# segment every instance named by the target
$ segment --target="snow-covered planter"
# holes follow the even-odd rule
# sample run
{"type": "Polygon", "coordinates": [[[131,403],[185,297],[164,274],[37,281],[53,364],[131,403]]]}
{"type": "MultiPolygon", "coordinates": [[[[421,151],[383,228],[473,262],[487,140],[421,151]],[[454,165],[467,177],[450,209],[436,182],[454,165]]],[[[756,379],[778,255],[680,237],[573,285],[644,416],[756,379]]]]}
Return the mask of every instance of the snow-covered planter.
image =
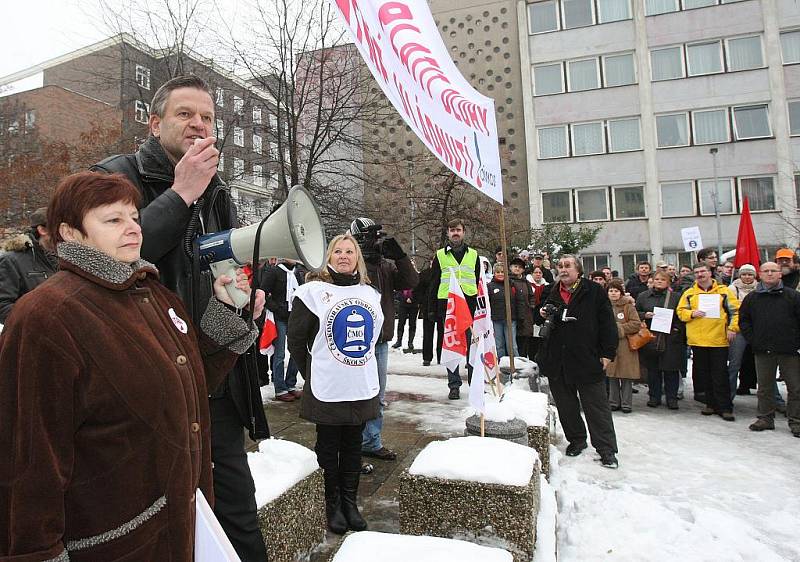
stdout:
{"type": "Polygon", "coordinates": [[[533,554],[536,535],[536,524],[539,507],[540,475],[537,453],[529,447],[494,438],[469,436],[431,443],[422,450],[408,470],[403,472],[400,479],[400,530],[402,534],[434,536],[463,539],[471,542],[501,547],[511,553],[515,562],[529,561],[533,554]]]}
{"type": "Polygon", "coordinates": [[[366,532],[350,533],[344,538],[335,554],[330,558],[330,562],[361,562],[378,559],[383,562],[512,562],[512,555],[503,549],[477,545],[465,541],[426,536],[413,536],[364,531],[366,532]]]}
{"type": "Polygon", "coordinates": [[[258,453],[248,453],[248,460],[256,487],[255,493],[259,524],[271,562],[290,562],[304,557],[319,544],[324,541],[326,529],[324,502],[324,488],[322,472],[318,465],[315,453],[300,445],[286,440],[271,439],[260,442],[258,453]]]}
{"type": "Polygon", "coordinates": [[[550,468],[549,457],[550,435],[550,410],[547,393],[530,392],[516,388],[506,389],[501,404],[507,405],[516,417],[524,420],[527,426],[527,444],[539,453],[541,464],[541,472],[549,479],[550,468]]]}

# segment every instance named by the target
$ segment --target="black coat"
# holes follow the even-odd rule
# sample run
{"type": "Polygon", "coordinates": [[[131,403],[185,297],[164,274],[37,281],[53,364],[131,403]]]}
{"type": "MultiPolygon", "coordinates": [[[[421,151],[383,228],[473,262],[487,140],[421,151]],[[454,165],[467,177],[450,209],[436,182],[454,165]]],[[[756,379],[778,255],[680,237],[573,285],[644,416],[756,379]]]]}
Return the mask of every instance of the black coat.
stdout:
{"type": "MultiPolygon", "coordinates": [[[[227,186],[215,174],[202,197],[204,202],[200,213],[202,221],[193,226],[190,222],[198,205],[187,206],[181,197],[171,188],[174,181],[174,166],[155,137],[150,136],[134,154],[112,156],[93,166],[92,170],[125,175],[140,191],[143,196],[140,211],[140,221],[143,237],[141,253],[142,258],[155,264],[159,271],[161,282],[181,298],[195,323],[199,324],[201,316],[213,294],[213,280],[209,272],[200,273],[196,251],[191,259],[184,250],[184,241],[187,237],[192,242],[199,234],[216,232],[239,226],[235,208],[230,198],[227,186]]],[[[255,353],[252,349],[241,357],[229,375],[216,391],[215,396],[228,392],[236,407],[243,425],[248,428],[252,439],[269,437],[269,430],[260,397],[255,353]]]]}
{"type": "MultiPolygon", "coordinates": [[[[493,278],[487,287],[491,312],[491,321],[506,321],[504,283],[493,278]]],[[[518,320],[518,303],[515,297],[516,293],[514,286],[510,284],[512,291],[512,298],[510,299],[511,309],[511,316],[512,320],[518,320]]]]}
{"type": "Polygon", "coordinates": [[[427,319],[427,315],[429,304],[428,296],[432,279],[433,269],[429,267],[418,273],[418,282],[414,290],[414,298],[416,302],[418,302],[420,308],[419,312],[422,319],[427,319]]]}
{"type": "MultiPolygon", "coordinates": [[[[305,381],[300,417],[316,424],[327,425],[359,425],[377,417],[379,413],[379,397],[355,401],[323,402],[314,397],[311,382],[311,356],[309,351],[312,347],[320,327],[318,317],[298,298],[294,298],[287,333],[287,345],[290,353],[305,381]]],[[[331,273],[334,285],[343,286],[358,284],[359,278],[331,273]]],[[[388,322],[393,324],[393,318],[384,318],[384,323],[388,322]]]]}
{"type": "Polygon", "coordinates": [[[625,287],[626,290],[635,301],[639,297],[637,296],[647,290],[648,290],[647,281],[643,282],[640,279],[638,274],[634,272],[634,274],[630,276],[626,282],[625,287]]]}
{"type": "Polygon", "coordinates": [[[793,289],[786,287],[766,291],[760,282],[757,289],[748,294],[741,303],[739,311],[739,328],[755,354],[773,353],[796,355],[800,349],[800,293],[793,289]]]}
{"type": "Polygon", "coordinates": [[[394,290],[413,289],[418,283],[418,274],[408,256],[394,261],[381,258],[379,263],[371,262],[366,262],[367,270],[372,286],[381,293],[381,304],[382,312],[386,320],[383,325],[379,342],[388,342],[394,338],[395,322],[394,323],[395,313],[394,290]]]}
{"type": "MultiPolygon", "coordinates": [[[[266,292],[266,307],[273,312],[276,320],[287,322],[289,318],[289,313],[288,304],[286,300],[286,272],[277,266],[266,265],[261,272],[260,281],[260,287],[266,292]]],[[[298,264],[291,270],[294,274],[300,286],[304,283],[305,270],[298,264]]]]}
{"type": "MultiPolygon", "coordinates": [[[[674,311],[670,334],[664,334],[653,332],[659,338],[663,340],[664,351],[658,351],[659,340],[651,342],[638,351],[640,360],[648,370],[661,371],[679,371],[686,364],[686,342],[685,325],[678,317],[674,311]]],[[[668,308],[675,311],[680,300],[680,293],[667,290],[666,292],[649,289],[639,295],[636,301],[636,309],[639,314],[639,318],[645,322],[650,327],[652,319],[645,319],[645,313],[653,311],[654,307],[668,308]],[[667,292],[669,296],[669,300],[665,301],[667,292]]]]}
{"type": "Polygon", "coordinates": [[[55,259],[46,253],[35,239],[31,236],[23,234],[9,240],[4,248],[8,251],[0,256],[0,324],[4,324],[16,301],[42,283],[49,277],[56,273],[57,267],[55,259]]]}
{"type": "Polygon", "coordinates": [[[576,317],[576,321],[561,322],[561,310],[566,306],[560,294],[559,282],[554,285],[546,302],[560,308],[549,338],[544,340],[537,359],[544,375],[548,377],[564,376],[569,384],[588,384],[602,381],[605,376],[600,358],[612,360],[616,357],[618,341],[618,331],[611,304],[606,293],[601,286],[586,279],[581,279],[566,308],[568,317],[576,317]]]}

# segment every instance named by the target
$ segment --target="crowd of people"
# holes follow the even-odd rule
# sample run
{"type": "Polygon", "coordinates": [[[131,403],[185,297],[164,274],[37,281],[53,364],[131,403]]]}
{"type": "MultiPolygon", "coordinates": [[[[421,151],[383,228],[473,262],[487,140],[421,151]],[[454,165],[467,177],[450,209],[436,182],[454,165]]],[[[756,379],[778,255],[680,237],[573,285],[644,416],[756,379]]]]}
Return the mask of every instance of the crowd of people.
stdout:
{"type": "MultiPolygon", "coordinates": [[[[457,281],[472,314],[478,305],[480,281],[486,282],[498,354],[532,358],[547,377],[568,443],[566,455],[577,456],[591,443],[607,468],[619,467],[613,412],[631,413],[637,387],[648,386],[648,406],[679,409],[691,354],[694,399],[705,403],[701,414],[734,421],[734,396],[758,389],[758,418],[749,426],[752,431],[774,430],[776,412],[785,411],[792,434],[800,438],[800,265],[794,251],[784,247],[759,267],[719,263],[713,250],[701,250],[692,268],[642,262],[626,282],[608,268],[586,273],[578,257],[523,251],[511,259],[498,247],[493,265],[467,243],[468,225],[459,218],[446,223],[447,241],[420,273],[396,239],[370,218],[358,217],[329,243],[322,271],[309,271],[292,259],[275,259],[251,272],[216,278],[202,268],[193,245],[198,236],[237,227],[235,204],[216,172],[220,157],[212,133],[215,106],[207,83],[187,75],[167,81],[152,98],[149,136],[134,154],[116,155],[60,181],[48,206],[31,214],[29,231],[12,242],[0,262],[0,466],[0,558],[66,560],[191,560],[196,493],[203,492],[241,560],[262,562],[268,557],[258,525],[253,481],[246,457],[243,428],[254,441],[270,435],[258,385],[273,384],[275,402],[301,401],[300,417],[316,425],[316,459],[323,470],[327,527],[337,534],[368,528],[357,504],[360,476],[369,470],[362,457],[391,462],[398,456],[381,438],[390,346],[414,354],[417,319],[423,320],[422,366],[440,362],[450,284],[457,281]],[[274,355],[266,362],[254,346],[267,309],[275,324],[274,355]],[[228,294],[229,285],[254,296],[247,308],[236,307],[228,294]],[[775,384],[778,369],[789,391],[785,403],[775,384]]],[[[447,368],[448,400],[459,400],[463,373],[447,368]]]]}

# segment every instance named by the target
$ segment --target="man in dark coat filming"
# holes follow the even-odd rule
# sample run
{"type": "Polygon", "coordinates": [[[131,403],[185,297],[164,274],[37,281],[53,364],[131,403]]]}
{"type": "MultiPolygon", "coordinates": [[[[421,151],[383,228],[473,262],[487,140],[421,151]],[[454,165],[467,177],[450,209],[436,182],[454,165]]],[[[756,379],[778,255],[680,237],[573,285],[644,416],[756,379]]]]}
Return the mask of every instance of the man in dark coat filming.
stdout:
{"type": "MultiPolygon", "coordinates": [[[[219,155],[212,132],[215,114],[214,100],[205,81],[195,76],[180,76],[167,81],[153,96],[149,121],[150,135],[135,154],[112,156],[94,166],[92,170],[125,175],[141,191],[143,198],[140,218],[143,237],[141,257],[157,265],[161,282],[182,299],[194,320],[198,321],[212,294],[212,278],[209,273],[200,271],[197,253],[193,248],[196,237],[206,233],[222,231],[238,226],[235,209],[226,186],[217,174],[219,155]]],[[[243,355],[222,383],[210,396],[211,431],[215,513],[241,560],[263,562],[267,557],[257,518],[254,484],[245,453],[243,427],[247,428],[252,439],[269,438],[269,430],[260,397],[255,358],[252,350],[243,355]]],[[[258,289],[257,299],[264,300],[264,292],[258,289]]]]}
{"type": "Polygon", "coordinates": [[[598,453],[603,467],[618,469],[616,436],[611,412],[606,393],[604,369],[615,358],[618,341],[617,329],[610,301],[600,285],[583,278],[582,264],[573,255],[563,255],[558,262],[558,279],[540,313],[546,320],[547,328],[541,328],[547,334],[542,349],[537,357],[542,372],[548,379],[568,445],[566,451],[567,456],[578,456],[587,446],[587,432],[580,411],[582,405],[592,444],[598,453]]]}

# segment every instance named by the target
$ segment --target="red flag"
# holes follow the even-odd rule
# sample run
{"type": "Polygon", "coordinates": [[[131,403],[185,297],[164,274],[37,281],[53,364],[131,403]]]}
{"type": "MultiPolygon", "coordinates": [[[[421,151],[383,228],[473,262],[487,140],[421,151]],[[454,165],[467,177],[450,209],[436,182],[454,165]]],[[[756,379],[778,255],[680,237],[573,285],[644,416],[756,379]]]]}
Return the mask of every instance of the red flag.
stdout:
{"type": "Polygon", "coordinates": [[[444,329],[441,362],[445,367],[451,371],[465,362],[467,353],[466,331],[472,326],[473,319],[464,295],[456,278],[455,272],[451,267],[449,289],[446,314],[444,322],[444,329]]]}
{"type": "Polygon", "coordinates": [[[274,316],[271,310],[266,309],[265,313],[264,325],[260,335],[258,347],[260,354],[270,356],[274,353],[274,342],[277,337],[277,328],[274,321],[274,316]]]}
{"type": "Polygon", "coordinates": [[[737,269],[746,263],[754,266],[758,271],[760,264],[760,259],[758,246],[753,227],[748,198],[744,197],[743,205],[737,239],[736,252],[734,265],[737,269]]]}

